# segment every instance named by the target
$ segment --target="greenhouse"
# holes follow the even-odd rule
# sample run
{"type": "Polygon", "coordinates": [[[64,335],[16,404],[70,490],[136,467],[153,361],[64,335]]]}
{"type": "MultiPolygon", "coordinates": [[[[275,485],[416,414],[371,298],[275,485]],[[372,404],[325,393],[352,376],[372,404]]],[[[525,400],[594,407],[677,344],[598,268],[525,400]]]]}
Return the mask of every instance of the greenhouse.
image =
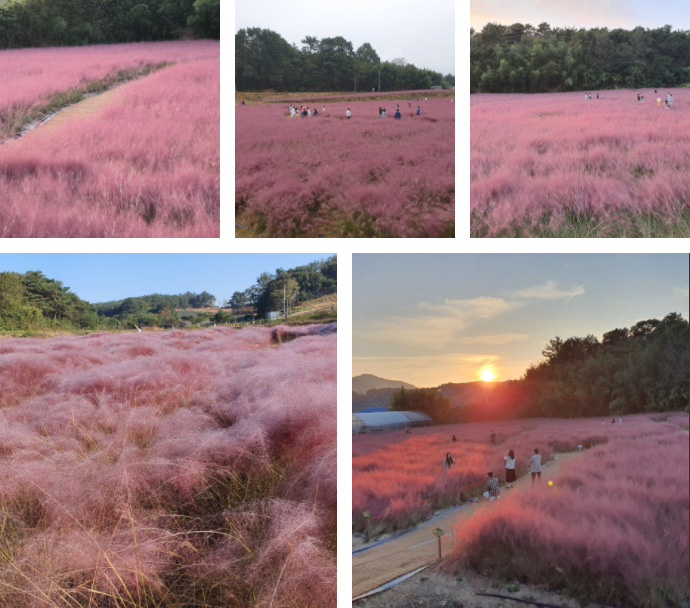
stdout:
{"type": "Polygon", "coordinates": [[[385,411],[387,412],[365,413],[352,414],[352,430],[353,434],[376,432],[422,426],[427,426],[433,423],[432,419],[427,415],[418,411],[385,411]]]}

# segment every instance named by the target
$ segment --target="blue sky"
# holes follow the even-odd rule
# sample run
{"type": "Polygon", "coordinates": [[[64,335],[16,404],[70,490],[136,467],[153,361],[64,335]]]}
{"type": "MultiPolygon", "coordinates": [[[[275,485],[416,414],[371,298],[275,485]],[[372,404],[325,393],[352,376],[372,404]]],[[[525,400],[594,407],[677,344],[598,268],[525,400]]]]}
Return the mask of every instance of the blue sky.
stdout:
{"type": "Polygon", "coordinates": [[[11,271],[23,273],[29,270],[40,270],[48,277],[61,281],[80,297],[90,302],[101,302],[157,293],[164,294],[176,294],[188,291],[199,293],[204,290],[221,299],[230,298],[235,291],[242,291],[254,283],[260,273],[266,271],[273,273],[278,268],[291,268],[334,255],[329,253],[320,254],[308,253],[304,254],[0,254],[0,271],[11,271]]]}
{"type": "Polygon", "coordinates": [[[638,26],[649,28],[661,27],[667,24],[672,25],[675,29],[690,30],[690,3],[686,0],[665,0],[661,2],[655,2],[648,0],[519,0],[470,0],[470,23],[476,29],[480,29],[489,21],[496,22],[507,25],[518,22],[536,25],[545,21],[553,26],[622,28],[629,29],[638,26]]]}
{"type": "Polygon", "coordinates": [[[434,386],[444,382],[464,382],[478,380],[482,370],[489,365],[500,380],[520,377],[529,364],[542,360],[541,351],[548,341],[557,335],[563,338],[593,334],[601,339],[604,332],[619,327],[629,327],[642,319],[663,317],[670,312],[678,312],[688,319],[688,291],[689,259],[688,254],[510,254],[353,254],[353,375],[369,373],[422,386],[434,386]]]}

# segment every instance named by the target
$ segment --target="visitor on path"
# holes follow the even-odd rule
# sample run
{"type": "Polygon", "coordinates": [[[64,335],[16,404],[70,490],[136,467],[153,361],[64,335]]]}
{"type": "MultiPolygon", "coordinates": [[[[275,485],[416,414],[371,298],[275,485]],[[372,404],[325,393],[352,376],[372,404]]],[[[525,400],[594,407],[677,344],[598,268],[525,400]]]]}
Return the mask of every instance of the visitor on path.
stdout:
{"type": "Polygon", "coordinates": [[[453,435],[452,438],[452,442],[457,442],[457,439],[455,435],[453,435]]]}
{"type": "Polygon", "coordinates": [[[495,441],[496,437],[495,433],[492,429],[490,436],[490,441],[492,445],[495,445],[495,441]]]}
{"type": "Polygon", "coordinates": [[[242,106],[245,106],[245,102],[243,100],[242,102],[242,106]]]}
{"type": "Polygon", "coordinates": [[[598,93],[596,99],[598,100],[600,97],[598,93]]]}
{"type": "Polygon", "coordinates": [[[670,109],[670,105],[667,99],[665,102],[665,109],[668,110],[670,109]]]}
{"type": "Polygon", "coordinates": [[[324,114],[326,110],[326,106],[324,104],[323,107],[322,111],[324,114]]]}
{"type": "Polygon", "coordinates": [[[444,461],[444,466],[443,464],[444,471],[451,469],[454,464],[454,460],[450,453],[447,453],[445,458],[444,461]]]}
{"type": "Polygon", "coordinates": [[[588,98],[588,96],[586,92],[585,94],[585,100],[589,99],[588,98]]]}
{"type": "Polygon", "coordinates": [[[504,459],[506,462],[506,487],[508,488],[512,487],[512,483],[516,481],[515,466],[516,458],[513,450],[512,449],[504,455],[504,459]]]}
{"type": "Polygon", "coordinates": [[[615,424],[615,418],[612,418],[612,422],[610,423],[615,424]]]}
{"type": "Polygon", "coordinates": [[[318,111],[315,107],[314,112],[313,116],[315,117],[318,117],[318,111]]]}
{"type": "Polygon", "coordinates": [[[641,99],[641,97],[639,93],[637,95],[638,103],[641,99]]]}
{"type": "Polygon", "coordinates": [[[348,120],[351,118],[351,112],[349,108],[348,108],[346,112],[346,116],[348,120]]]}
{"type": "Polygon", "coordinates": [[[400,120],[401,118],[401,114],[399,108],[398,108],[394,116],[395,119],[400,120]]]}
{"type": "Polygon", "coordinates": [[[417,106],[416,113],[418,115],[420,115],[421,112],[420,107],[421,106],[417,106]]]}
{"type": "Polygon", "coordinates": [[[534,453],[529,459],[530,468],[532,479],[532,487],[533,487],[537,478],[538,478],[541,483],[541,456],[539,453],[539,449],[535,447],[534,453]]]}
{"type": "Polygon", "coordinates": [[[619,424],[622,424],[622,417],[619,417],[619,424]]]}
{"type": "Polygon", "coordinates": [[[589,95],[589,100],[593,99],[592,98],[592,96],[590,93],[589,95]]]}
{"type": "Polygon", "coordinates": [[[305,107],[302,112],[302,118],[306,118],[307,116],[307,110],[305,107]]]}
{"type": "Polygon", "coordinates": [[[387,118],[387,113],[384,107],[382,111],[382,115],[381,117],[385,119],[387,118]]]}
{"type": "Polygon", "coordinates": [[[411,108],[411,104],[412,103],[408,102],[408,108],[411,108]]]}
{"type": "Polygon", "coordinates": [[[494,477],[493,472],[488,472],[486,485],[487,491],[483,494],[485,498],[489,498],[491,502],[495,499],[500,499],[500,494],[499,483],[498,479],[494,477]]]}
{"type": "Polygon", "coordinates": [[[383,111],[382,107],[379,107],[379,118],[383,117],[382,116],[382,111],[383,111]]]}

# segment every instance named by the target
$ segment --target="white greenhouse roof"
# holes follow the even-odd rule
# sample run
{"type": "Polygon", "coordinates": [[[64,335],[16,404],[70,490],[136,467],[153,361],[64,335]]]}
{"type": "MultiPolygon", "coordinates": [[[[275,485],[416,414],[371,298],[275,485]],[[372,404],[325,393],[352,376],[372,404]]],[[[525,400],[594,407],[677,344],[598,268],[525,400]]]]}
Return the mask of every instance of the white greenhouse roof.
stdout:
{"type": "Polygon", "coordinates": [[[418,411],[386,411],[388,412],[366,413],[353,414],[353,422],[358,419],[367,426],[374,427],[381,427],[399,425],[407,425],[411,423],[430,422],[433,420],[427,415],[418,411]]]}

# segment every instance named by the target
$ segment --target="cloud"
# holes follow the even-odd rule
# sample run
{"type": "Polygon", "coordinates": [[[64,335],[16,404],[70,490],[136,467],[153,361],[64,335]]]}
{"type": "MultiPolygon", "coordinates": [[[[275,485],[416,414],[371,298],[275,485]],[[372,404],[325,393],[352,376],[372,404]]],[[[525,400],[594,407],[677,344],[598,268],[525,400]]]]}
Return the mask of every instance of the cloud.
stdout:
{"type": "Polygon", "coordinates": [[[445,304],[435,304],[421,303],[419,307],[438,312],[458,318],[463,318],[474,317],[486,319],[494,317],[517,307],[521,304],[517,302],[509,302],[501,298],[484,296],[472,299],[460,299],[454,300],[446,299],[445,304]]]}
{"type": "Polygon", "coordinates": [[[576,297],[585,293],[585,288],[583,284],[575,287],[570,290],[559,289],[556,281],[549,280],[543,285],[537,285],[513,292],[514,297],[542,299],[556,299],[576,297]]]}
{"type": "Polygon", "coordinates": [[[690,297],[690,291],[688,286],[680,288],[675,288],[674,290],[677,294],[686,298],[690,297]]]}
{"type": "Polygon", "coordinates": [[[484,344],[493,345],[501,345],[509,342],[524,341],[532,337],[528,334],[519,334],[503,334],[487,335],[463,337],[458,340],[460,343],[468,345],[484,344]]]}

